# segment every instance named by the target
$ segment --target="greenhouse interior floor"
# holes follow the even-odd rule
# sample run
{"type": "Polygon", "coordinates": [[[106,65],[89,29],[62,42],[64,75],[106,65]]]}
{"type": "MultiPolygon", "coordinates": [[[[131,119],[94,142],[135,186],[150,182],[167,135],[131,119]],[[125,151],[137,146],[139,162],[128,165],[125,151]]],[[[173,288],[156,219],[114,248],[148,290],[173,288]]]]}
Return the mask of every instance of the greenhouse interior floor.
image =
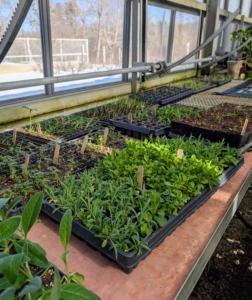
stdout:
{"type": "MultiPolygon", "coordinates": [[[[207,201],[156,248],[152,252],[145,260],[141,261],[131,274],[126,274],[119,269],[115,263],[109,261],[98,252],[93,250],[82,241],[72,236],[69,247],[70,253],[70,270],[79,272],[84,274],[86,287],[94,292],[103,300],[116,300],[121,299],[125,300],[138,299],[150,300],[157,299],[162,300],[185,299],[189,296],[202,271],[203,271],[215,248],[250,184],[252,180],[252,153],[244,153],[245,163],[236,174],[207,201]]],[[[34,226],[29,234],[30,239],[44,247],[51,262],[64,271],[64,265],[60,258],[63,251],[58,235],[59,226],[42,213],[40,217],[41,222],[34,226]]]]}
{"type": "Polygon", "coordinates": [[[195,94],[188,98],[179,102],[179,104],[184,105],[199,107],[210,107],[218,105],[224,103],[229,103],[241,105],[252,105],[252,98],[235,97],[223,95],[213,94],[214,93],[221,93],[225,91],[240,85],[245,82],[244,81],[238,80],[232,80],[232,81],[228,83],[218,87],[213,88],[204,92],[199,93],[195,94]]]}

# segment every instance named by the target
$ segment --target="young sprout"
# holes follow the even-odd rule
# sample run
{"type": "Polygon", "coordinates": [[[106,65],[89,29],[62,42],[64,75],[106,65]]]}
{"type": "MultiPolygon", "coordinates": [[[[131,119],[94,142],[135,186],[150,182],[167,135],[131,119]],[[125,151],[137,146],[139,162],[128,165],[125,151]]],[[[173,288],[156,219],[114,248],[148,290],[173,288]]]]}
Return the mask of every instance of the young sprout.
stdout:
{"type": "Polygon", "coordinates": [[[32,129],[32,111],[35,110],[37,111],[38,110],[34,108],[30,108],[26,106],[21,106],[24,108],[28,110],[29,110],[29,114],[30,116],[29,117],[30,121],[30,125],[29,130],[31,133],[32,129]]]}

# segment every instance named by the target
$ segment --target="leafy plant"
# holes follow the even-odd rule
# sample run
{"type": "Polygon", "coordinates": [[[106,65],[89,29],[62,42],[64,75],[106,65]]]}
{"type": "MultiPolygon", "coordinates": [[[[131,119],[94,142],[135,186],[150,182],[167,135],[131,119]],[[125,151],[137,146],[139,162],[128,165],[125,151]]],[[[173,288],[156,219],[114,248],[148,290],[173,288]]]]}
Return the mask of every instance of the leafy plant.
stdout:
{"type": "Polygon", "coordinates": [[[54,277],[53,287],[50,289],[43,287],[41,277],[49,271],[53,266],[47,261],[45,250],[39,245],[27,239],[28,233],[36,221],[41,209],[43,195],[40,191],[32,197],[24,210],[22,217],[13,217],[7,218],[9,210],[20,201],[20,197],[10,203],[6,212],[2,209],[9,199],[0,199],[0,215],[2,219],[0,222],[0,245],[2,252],[0,252],[0,292],[1,290],[0,299],[27,299],[31,300],[40,299],[88,299],[92,300],[97,299],[94,295],[84,287],[82,283],[84,279],[83,275],[75,272],[69,273],[68,268],[68,252],[67,248],[70,236],[71,230],[72,219],[70,210],[66,212],[63,217],[60,226],[60,239],[64,248],[64,252],[62,258],[66,265],[67,269],[67,274],[61,278],[58,269],[54,267],[54,277]],[[40,268],[45,268],[44,272],[39,276],[33,276],[30,268],[31,264],[40,268]],[[15,248],[16,254],[10,254],[10,248],[15,248]],[[18,230],[20,235],[14,234],[18,230]]]}

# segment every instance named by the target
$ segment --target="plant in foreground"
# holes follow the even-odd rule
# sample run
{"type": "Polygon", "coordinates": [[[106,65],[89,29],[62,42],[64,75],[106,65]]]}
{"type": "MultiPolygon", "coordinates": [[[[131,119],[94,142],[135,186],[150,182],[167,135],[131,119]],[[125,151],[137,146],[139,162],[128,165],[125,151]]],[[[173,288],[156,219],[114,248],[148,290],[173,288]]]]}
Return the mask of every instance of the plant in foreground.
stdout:
{"type": "Polygon", "coordinates": [[[68,299],[92,300],[97,299],[92,293],[85,288],[82,284],[84,277],[78,273],[69,273],[68,266],[68,255],[67,246],[70,238],[72,219],[71,212],[67,211],[63,217],[60,227],[60,239],[64,249],[64,253],[62,258],[66,266],[67,274],[61,278],[58,269],[47,261],[45,250],[38,244],[31,241],[27,238],[29,231],[37,220],[42,205],[43,193],[39,192],[32,197],[26,206],[22,215],[8,218],[8,214],[11,208],[21,200],[21,196],[15,199],[8,205],[6,213],[3,208],[7,203],[9,199],[0,199],[0,217],[1,215],[0,227],[0,300],[23,299],[32,300],[39,299],[58,300],[63,299],[70,300],[68,299]],[[47,289],[43,286],[41,277],[50,269],[54,268],[54,280],[52,289],[47,289]],[[35,266],[38,268],[45,268],[44,272],[39,276],[32,276],[31,266],[35,266]]]}

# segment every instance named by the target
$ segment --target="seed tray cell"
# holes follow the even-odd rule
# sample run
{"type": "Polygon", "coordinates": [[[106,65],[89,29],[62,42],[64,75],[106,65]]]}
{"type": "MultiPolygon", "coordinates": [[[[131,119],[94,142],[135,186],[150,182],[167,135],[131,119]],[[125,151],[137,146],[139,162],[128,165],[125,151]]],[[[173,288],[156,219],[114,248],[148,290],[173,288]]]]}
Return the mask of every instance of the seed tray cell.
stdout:
{"type": "Polygon", "coordinates": [[[136,93],[136,94],[131,95],[131,97],[140,99],[144,101],[147,101],[161,105],[173,104],[190,96],[196,92],[192,89],[182,88],[174,86],[168,87],[170,86],[160,86],[162,87],[158,87],[154,90],[148,90],[136,93]]]}

